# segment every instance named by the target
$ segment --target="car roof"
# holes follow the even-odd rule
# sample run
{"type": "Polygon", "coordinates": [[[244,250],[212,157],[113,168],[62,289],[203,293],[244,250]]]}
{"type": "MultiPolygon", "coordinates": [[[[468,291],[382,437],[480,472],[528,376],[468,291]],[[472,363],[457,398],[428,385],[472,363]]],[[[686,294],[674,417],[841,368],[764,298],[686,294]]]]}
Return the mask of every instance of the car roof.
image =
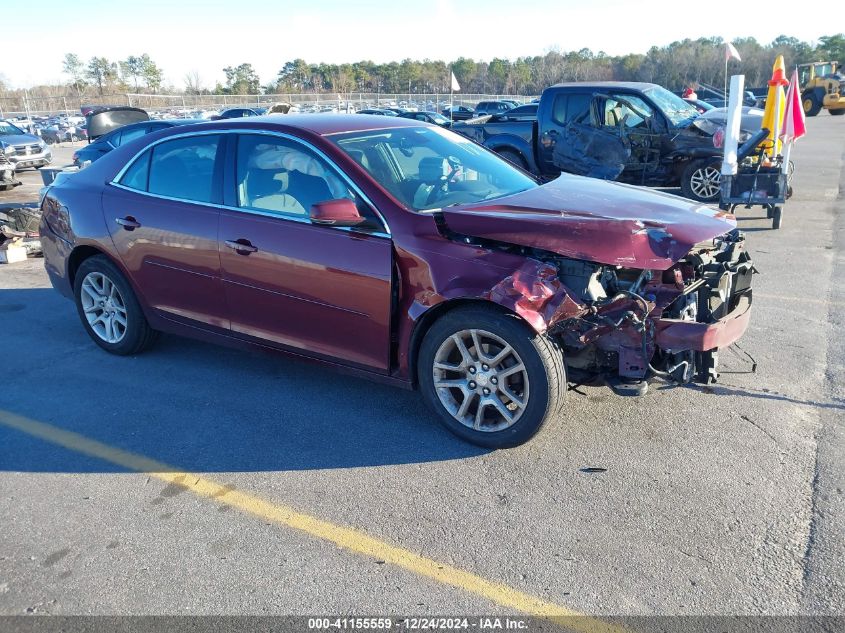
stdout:
{"type": "Polygon", "coordinates": [[[349,132],[355,132],[397,128],[421,127],[430,125],[423,122],[401,117],[387,117],[380,115],[354,114],[288,114],[286,115],[269,115],[205,122],[197,126],[197,129],[207,130],[212,129],[225,129],[254,128],[283,131],[294,129],[300,129],[320,136],[349,132]]]}
{"type": "Polygon", "coordinates": [[[595,82],[565,82],[556,84],[551,87],[558,88],[588,88],[592,87],[607,88],[617,88],[640,91],[651,88],[660,87],[655,83],[637,82],[613,81],[597,81],[595,82]]]}
{"type": "Polygon", "coordinates": [[[164,124],[169,126],[182,125],[186,125],[204,123],[204,119],[191,118],[187,119],[152,119],[126,124],[115,129],[105,134],[110,134],[114,132],[122,131],[128,129],[132,129],[146,125],[153,124],[164,124]]]}

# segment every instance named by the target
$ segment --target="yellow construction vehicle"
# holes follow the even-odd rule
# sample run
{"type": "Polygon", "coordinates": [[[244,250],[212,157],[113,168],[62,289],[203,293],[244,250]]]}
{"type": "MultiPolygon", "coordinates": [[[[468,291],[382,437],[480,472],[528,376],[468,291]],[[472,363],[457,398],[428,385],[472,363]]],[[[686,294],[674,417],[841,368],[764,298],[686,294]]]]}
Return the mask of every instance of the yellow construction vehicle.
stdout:
{"type": "Polygon", "coordinates": [[[832,115],[845,115],[845,77],[837,71],[838,62],[816,62],[814,63],[802,64],[798,66],[803,108],[806,116],[815,116],[823,109],[828,109],[832,115]]]}

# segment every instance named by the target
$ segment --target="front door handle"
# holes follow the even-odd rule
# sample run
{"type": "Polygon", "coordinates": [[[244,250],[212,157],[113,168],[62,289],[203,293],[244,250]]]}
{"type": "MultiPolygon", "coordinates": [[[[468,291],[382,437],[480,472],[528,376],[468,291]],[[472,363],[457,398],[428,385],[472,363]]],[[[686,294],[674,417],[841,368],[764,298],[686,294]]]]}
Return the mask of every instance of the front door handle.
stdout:
{"type": "Polygon", "coordinates": [[[116,223],[124,227],[125,229],[130,231],[140,227],[142,225],[132,216],[127,216],[124,218],[115,218],[116,223]]]}
{"type": "Polygon", "coordinates": [[[225,245],[230,248],[241,254],[249,254],[258,251],[258,248],[254,246],[246,239],[241,239],[237,240],[226,240],[225,245]]]}

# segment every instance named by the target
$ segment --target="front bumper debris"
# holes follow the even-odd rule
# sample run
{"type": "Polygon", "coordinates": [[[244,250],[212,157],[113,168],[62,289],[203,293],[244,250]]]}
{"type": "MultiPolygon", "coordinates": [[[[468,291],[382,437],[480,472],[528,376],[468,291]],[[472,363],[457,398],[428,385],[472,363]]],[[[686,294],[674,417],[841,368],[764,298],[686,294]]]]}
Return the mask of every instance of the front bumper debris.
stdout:
{"type": "Polygon", "coordinates": [[[737,306],[726,316],[713,323],[702,323],[686,321],[678,319],[661,318],[655,323],[656,335],[655,339],[657,346],[668,352],[690,351],[705,352],[728,347],[738,341],[744,334],[750,321],[752,298],[751,290],[749,290],[739,298],[737,306]]]}

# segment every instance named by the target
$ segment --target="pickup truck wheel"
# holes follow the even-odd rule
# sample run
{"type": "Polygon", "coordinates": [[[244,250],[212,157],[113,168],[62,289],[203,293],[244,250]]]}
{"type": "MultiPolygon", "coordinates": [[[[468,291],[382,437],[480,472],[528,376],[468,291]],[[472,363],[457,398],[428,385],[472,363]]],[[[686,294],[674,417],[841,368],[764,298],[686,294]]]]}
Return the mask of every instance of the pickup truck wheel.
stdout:
{"type": "Polygon", "coordinates": [[[714,202],[719,200],[721,191],[720,186],[721,177],[720,170],[720,161],[711,159],[703,159],[690,162],[684,170],[681,180],[681,188],[685,197],[702,202],[714,202]]]}
{"type": "Polygon", "coordinates": [[[506,160],[523,169],[527,169],[528,167],[526,162],[522,155],[516,151],[503,149],[496,151],[498,155],[506,160]]]}
{"type": "Polygon", "coordinates": [[[418,356],[419,385],[426,402],[436,413],[441,423],[454,434],[471,443],[488,448],[497,449],[517,446],[529,440],[559,411],[566,393],[566,379],[562,353],[550,339],[535,332],[516,317],[485,306],[454,309],[436,321],[425,335],[418,356]]]}
{"type": "Polygon", "coordinates": [[[842,108],[838,109],[833,109],[829,110],[830,114],[836,116],[838,116],[845,115],[845,108],[842,108]]]}

